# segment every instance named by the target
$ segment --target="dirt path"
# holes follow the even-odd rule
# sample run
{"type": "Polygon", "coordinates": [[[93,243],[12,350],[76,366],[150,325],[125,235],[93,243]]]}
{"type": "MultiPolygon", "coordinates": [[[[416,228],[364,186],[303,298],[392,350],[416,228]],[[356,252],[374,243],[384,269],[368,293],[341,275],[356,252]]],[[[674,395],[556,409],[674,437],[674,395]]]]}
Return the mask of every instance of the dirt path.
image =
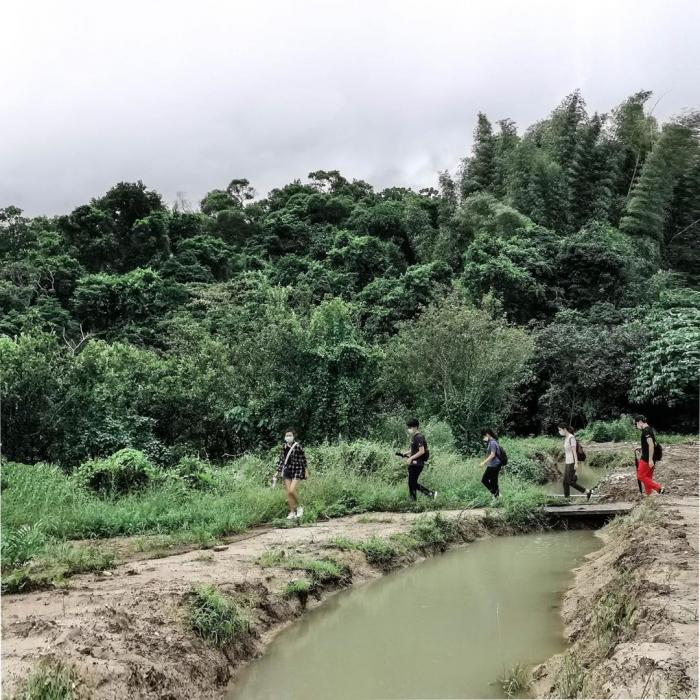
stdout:
{"type": "Polygon", "coordinates": [[[601,697],[624,698],[698,697],[698,466],[696,445],[666,447],[664,462],[656,470],[655,478],[666,487],[666,495],[642,501],[632,472],[621,469],[608,474],[600,485],[603,497],[616,500],[639,498],[640,504],[629,517],[601,530],[605,543],[577,572],[574,585],[565,597],[562,611],[571,648],[535,670],[537,696],[545,697],[601,697]]]}
{"type": "MultiPolygon", "coordinates": [[[[278,631],[304,611],[301,600],[282,598],[282,590],[290,580],[303,576],[300,572],[259,566],[256,559],[273,547],[314,559],[331,553],[327,545],[340,536],[357,540],[405,532],[420,514],[374,513],[289,529],[265,528],[230,539],[225,549],[180,551],[157,560],[132,552],[129,543],[113,541],[129,557],[127,562],[104,574],[75,576],[67,589],[2,596],[2,660],[4,693],[9,696],[40,658],[53,657],[74,667],[80,696],[91,698],[221,698],[233,673],[246,660],[259,653],[278,631]],[[249,600],[253,632],[222,652],[196,637],[186,623],[187,600],[193,585],[214,584],[225,593],[249,600]]],[[[588,687],[597,689],[599,697],[658,697],[674,693],[687,698],[697,686],[697,659],[698,489],[697,448],[689,445],[669,447],[656,475],[669,491],[656,502],[658,518],[650,517],[615,535],[611,529],[605,547],[579,570],[575,588],[567,594],[563,611],[573,650],[580,649],[582,661],[592,661],[598,641],[590,634],[595,602],[620,583],[615,576],[632,571],[641,594],[635,625],[626,638],[617,640],[607,657],[585,667],[588,687]]],[[[601,499],[625,501],[640,499],[631,466],[608,474],[597,488],[601,499]]],[[[348,566],[354,584],[382,575],[380,569],[369,565],[363,553],[331,551],[348,566]]],[[[542,694],[554,692],[563,659],[557,657],[540,669],[538,684],[542,694]]],[[[465,539],[488,534],[484,522],[485,511],[468,511],[465,539]]],[[[590,450],[631,450],[633,445],[591,445],[590,450]]],[[[329,587],[308,600],[308,606],[316,606],[332,591],[329,587]]],[[[394,564],[406,564],[420,556],[416,554],[394,564]]],[[[446,512],[446,517],[459,517],[458,512],[446,512]]]]}
{"type": "MultiPolygon", "coordinates": [[[[279,593],[291,579],[301,577],[300,572],[258,566],[256,559],[273,547],[310,557],[329,555],[328,544],[336,538],[367,539],[375,535],[385,537],[407,530],[420,513],[384,513],[342,518],[306,527],[262,531],[228,544],[225,549],[192,551],[154,560],[131,561],[101,575],[85,575],[72,578],[68,589],[2,596],[2,664],[5,695],[12,691],[40,658],[49,656],[70,663],[78,673],[80,694],[92,698],[220,698],[234,668],[263,648],[272,636],[302,611],[300,600],[284,600],[279,593]],[[184,621],[188,595],[194,585],[213,584],[225,592],[251,600],[254,633],[224,653],[206,644],[193,634],[184,621]]],[[[381,571],[368,565],[361,552],[332,552],[349,566],[354,583],[381,575],[381,571]]],[[[469,511],[468,519],[477,535],[484,510],[469,511]]],[[[461,513],[446,511],[444,516],[457,519],[461,513]]],[[[308,606],[317,605],[327,590],[318,599],[309,599],[308,606]]]]}

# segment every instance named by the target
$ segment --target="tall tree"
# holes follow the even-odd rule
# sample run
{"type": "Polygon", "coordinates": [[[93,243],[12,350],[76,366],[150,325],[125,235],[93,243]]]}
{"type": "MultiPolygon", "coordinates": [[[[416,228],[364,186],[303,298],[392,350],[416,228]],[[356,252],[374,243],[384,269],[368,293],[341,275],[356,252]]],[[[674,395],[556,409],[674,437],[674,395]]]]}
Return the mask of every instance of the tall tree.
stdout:
{"type": "Polygon", "coordinates": [[[620,226],[623,231],[630,235],[645,238],[657,248],[664,249],[675,189],[684,174],[693,172],[698,151],[698,134],[700,127],[700,113],[694,112],[678,120],[664,125],[660,136],[645,161],[640,177],[633,190],[620,226]]]}
{"type": "Polygon", "coordinates": [[[476,192],[483,191],[493,191],[496,177],[496,148],[497,142],[494,136],[492,126],[486,115],[479,111],[477,125],[474,132],[474,141],[472,149],[472,156],[466,159],[463,165],[463,172],[461,186],[462,196],[466,197],[476,192]]]}

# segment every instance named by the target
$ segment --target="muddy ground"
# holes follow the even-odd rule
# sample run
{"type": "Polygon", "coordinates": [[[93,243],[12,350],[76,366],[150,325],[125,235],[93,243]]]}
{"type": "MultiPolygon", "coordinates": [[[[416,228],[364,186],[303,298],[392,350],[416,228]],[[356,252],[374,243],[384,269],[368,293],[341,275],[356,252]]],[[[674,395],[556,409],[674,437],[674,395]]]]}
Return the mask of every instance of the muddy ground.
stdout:
{"type": "MultiPolygon", "coordinates": [[[[315,606],[340,586],[366,581],[382,574],[382,569],[368,564],[364,555],[358,551],[342,552],[328,547],[332,540],[342,537],[360,540],[406,532],[419,514],[382,513],[347,517],[303,527],[264,530],[230,542],[225,548],[192,551],[153,560],[136,559],[103,574],[74,576],[66,589],[3,596],[2,625],[3,696],[8,697],[21,683],[38,659],[45,657],[57,658],[75,668],[79,696],[90,698],[221,698],[233,675],[243,662],[260,653],[275,634],[307,608],[315,606]],[[252,629],[238,643],[222,651],[199,639],[187,625],[186,616],[191,587],[210,583],[247,604],[252,629]],[[284,599],[282,592],[289,580],[303,578],[303,572],[259,566],[257,559],[273,548],[310,559],[331,555],[346,564],[352,578],[319,590],[303,603],[298,599],[284,599]]],[[[443,511],[444,516],[460,522],[465,541],[487,534],[482,522],[485,511],[475,510],[466,513],[443,511]]],[[[392,565],[406,565],[432,552],[410,552],[392,565]]]]}
{"type": "MultiPolygon", "coordinates": [[[[667,488],[664,495],[645,500],[639,495],[636,483],[629,470],[620,469],[608,474],[599,487],[602,498],[610,500],[639,500],[640,504],[626,520],[609,525],[600,532],[605,542],[576,573],[575,583],[565,596],[562,611],[570,644],[569,650],[536,669],[534,691],[538,697],[656,698],[665,697],[698,698],[698,451],[696,445],[667,446],[663,462],[656,469],[655,478],[667,488]]],[[[602,445],[599,449],[620,449],[602,445]]]]}
{"type": "MultiPolygon", "coordinates": [[[[363,582],[381,575],[383,569],[369,565],[363,553],[328,550],[329,543],[340,536],[357,540],[406,532],[418,514],[374,513],[289,529],[263,529],[229,541],[225,549],[180,552],[159,559],[145,559],[143,554],[129,555],[127,562],[104,574],[75,576],[66,589],[3,596],[2,626],[3,697],[10,697],[40,658],[57,658],[75,669],[77,694],[87,698],[221,698],[230,680],[247,660],[262,652],[273,636],[309,607],[317,606],[339,586],[363,582]],[[191,587],[209,583],[247,603],[252,631],[223,652],[198,638],[186,624],[191,587]],[[266,550],[277,549],[311,558],[332,555],[347,565],[351,578],[339,584],[320,589],[303,604],[298,598],[285,599],[281,593],[288,582],[304,575],[299,572],[259,566],[258,559],[266,550]]],[[[658,479],[668,487],[668,494],[657,499],[659,518],[621,534],[608,531],[606,545],[577,572],[576,585],[565,598],[563,612],[573,650],[581,650],[589,690],[594,688],[597,697],[690,697],[697,693],[697,661],[698,489],[697,448],[690,446],[667,447],[665,462],[657,470],[658,479]],[[602,660],[591,651],[597,642],[590,636],[593,603],[626,566],[640,582],[634,629],[602,660]]],[[[629,469],[610,473],[597,489],[600,498],[629,501],[639,497],[635,480],[629,469]]],[[[445,512],[445,517],[460,518],[465,541],[490,534],[485,511],[445,512]]],[[[537,669],[537,693],[556,694],[561,657],[537,669]]],[[[431,551],[409,553],[392,565],[407,565],[431,551]]],[[[595,446],[598,450],[621,450],[618,444],[595,446]]],[[[114,546],[129,551],[119,539],[114,546]]]]}

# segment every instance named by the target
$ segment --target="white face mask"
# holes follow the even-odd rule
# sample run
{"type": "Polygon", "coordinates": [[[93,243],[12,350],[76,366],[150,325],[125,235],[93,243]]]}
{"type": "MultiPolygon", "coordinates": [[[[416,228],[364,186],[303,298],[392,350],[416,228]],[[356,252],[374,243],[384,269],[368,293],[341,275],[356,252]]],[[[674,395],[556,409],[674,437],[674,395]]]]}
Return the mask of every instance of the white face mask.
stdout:
{"type": "Polygon", "coordinates": [[[294,441],[294,436],[292,435],[286,435],[285,437],[285,441],[286,443],[291,445],[294,441]]]}

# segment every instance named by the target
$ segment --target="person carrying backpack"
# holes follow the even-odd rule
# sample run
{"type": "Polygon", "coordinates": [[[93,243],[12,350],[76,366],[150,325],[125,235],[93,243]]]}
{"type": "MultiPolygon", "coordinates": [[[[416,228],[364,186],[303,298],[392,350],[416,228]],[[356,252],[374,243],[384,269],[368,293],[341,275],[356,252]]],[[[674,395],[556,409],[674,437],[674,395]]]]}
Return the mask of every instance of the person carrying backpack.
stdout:
{"type": "Polygon", "coordinates": [[[498,443],[498,437],[492,428],[484,428],[481,430],[482,440],[486,445],[487,457],[481,462],[479,466],[486,466],[481,482],[497,500],[500,496],[499,485],[498,481],[500,469],[507,462],[504,457],[505,453],[498,443]]]}
{"type": "Polygon", "coordinates": [[[592,494],[591,488],[587,490],[577,483],[577,474],[576,472],[579,462],[585,460],[585,453],[575,437],[573,428],[569,425],[561,422],[558,426],[558,432],[564,439],[565,467],[563,482],[563,489],[565,498],[569,498],[571,488],[585,494],[589,502],[592,494]]]}
{"type": "Polygon", "coordinates": [[[656,438],[655,430],[649,425],[646,417],[642,415],[637,415],[634,419],[636,428],[641,431],[641,446],[634,451],[638,455],[637,478],[644,487],[646,495],[650,495],[653,491],[657,491],[660,495],[664,493],[664,488],[660,483],[653,481],[653,476],[656,462],[661,460],[662,456],[662,449],[656,438]]]}
{"type": "Polygon", "coordinates": [[[425,438],[419,430],[419,421],[415,418],[411,418],[406,424],[408,433],[411,437],[411,444],[409,453],[403,453],[408,466],[408,485],[410,497],[415,501],[417,498],[418,491],[433,499],[437,498],[437,492],[429,489],[419,483],[418,479],[430,455],[428,445],[425,438]]]}

